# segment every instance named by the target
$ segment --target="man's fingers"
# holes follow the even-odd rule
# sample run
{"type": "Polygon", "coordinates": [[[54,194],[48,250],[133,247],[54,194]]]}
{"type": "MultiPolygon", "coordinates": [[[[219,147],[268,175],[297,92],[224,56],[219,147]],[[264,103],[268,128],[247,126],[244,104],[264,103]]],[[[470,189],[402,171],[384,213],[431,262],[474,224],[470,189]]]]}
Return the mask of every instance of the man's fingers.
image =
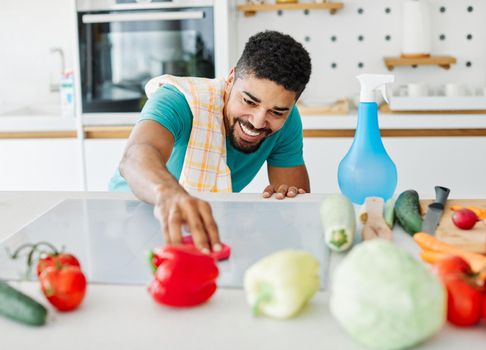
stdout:
{"type": "Polygon", "coordinates": [[[287,194],[288,189],[288,185],[282,184],[283,185],[279,185],[276,191],[276,198],[279,199],[284,199],[287,194]]]}
{"type": "Polygon", "coordinates": [[[204,227],[203,223],[197,203],[197,199],[191,198],[183,204],[183,211],[184,215],[183,217],[188,224],[195,246],[205,253],[209,253],[209,243],[206,231],[204,227]]]}
{"type": "Polygon", "coordinates": [[[264,198],[269,198],[273,195],[274,191],[274,189],[273,185],[268,185],[264,190],[262,194],[264,198]]]}
{"type": "Polygon", "coordinates": [[[154,214],[155,218],[159,221],[161,225],[163,238],[165,243],[168,244],[170,243],[170,239],[168,221],[168,217],[163,218],[162,209],[160,206],[154,206],[154,214]]]}
{"type": "Polygon", "coordinates": [[[211,245],[211,250],[216,251],[221,251],[221,246],[219,236],[218,227],[215,221],[213,216],[211,207],[208,202],[200,201],[199,204],[200,212],[201,216],[205,229],[209,236],[209,240],[211,245]]]}
{"type": "Polygon", "coordinates": [[[169,233],[169,226],[165,221],[162,225],[163,229],[162,228],[163,232],[162,232],[165,244],[170,244],[171,241],[169,233]]]}
{"type": "Polygon", "coordinates": [[[298,190],[297,187],[293,186],[290,186],[287,192],[287,197],[291,198],[296,196],[298,194],[298,190]]]}
{"type": "Polygon", "coordinates": [[[289,186],[285,184],[282,184],[277,186],[269,185],[265,188],[263,192],[263,196],[264,198],[268,198],[272,196],[275,192],[275,198],[279,199],[283,199],[286,197],[292,198],[297,196],[299,194],[304,194],[307,192],[303,189],[295,186],[289,186]]]}
{"type": "Polygon", "coordinates": [[[168,235],[169,239],[167,243],[178,245],[183,243],[182,242],[181,227],[183,223],[183,219],[180,211],[178,207],[174,207],[169,211],[168,222],[168,235]]]}

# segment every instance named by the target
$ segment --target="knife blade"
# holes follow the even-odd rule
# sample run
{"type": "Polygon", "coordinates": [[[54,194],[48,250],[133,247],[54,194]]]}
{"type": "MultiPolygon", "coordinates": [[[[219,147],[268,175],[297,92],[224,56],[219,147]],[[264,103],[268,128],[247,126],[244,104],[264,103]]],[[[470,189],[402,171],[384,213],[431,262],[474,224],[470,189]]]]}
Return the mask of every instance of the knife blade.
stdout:
{"type": "Polygon", "coordinates": [[[428,206],[428,210],[425,216],[422,226],[422,231],[427,233],[434,234],[438,226],[443,213],[446,202],[450,192],[450,189],[442,186],[435,186],[436,198],[435,202],[428,206]]]}

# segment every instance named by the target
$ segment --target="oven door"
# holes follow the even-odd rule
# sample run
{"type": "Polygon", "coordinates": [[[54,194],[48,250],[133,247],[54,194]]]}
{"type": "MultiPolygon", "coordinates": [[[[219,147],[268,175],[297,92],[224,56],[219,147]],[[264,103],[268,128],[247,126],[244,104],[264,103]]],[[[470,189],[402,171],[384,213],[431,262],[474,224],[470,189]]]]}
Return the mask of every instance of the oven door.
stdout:
{"type": "Polygon", "coordinates": [[[214,48],[213,9],[209,7],[177,8],[134,11],[114,11],[78,12],[78,22],[82,107],[82,113],[96,113],[139,112],[146,101],[144,86],[151,78],[164,74],[170,74],[180,76],[193,76],[214,78],[214,48]]]}

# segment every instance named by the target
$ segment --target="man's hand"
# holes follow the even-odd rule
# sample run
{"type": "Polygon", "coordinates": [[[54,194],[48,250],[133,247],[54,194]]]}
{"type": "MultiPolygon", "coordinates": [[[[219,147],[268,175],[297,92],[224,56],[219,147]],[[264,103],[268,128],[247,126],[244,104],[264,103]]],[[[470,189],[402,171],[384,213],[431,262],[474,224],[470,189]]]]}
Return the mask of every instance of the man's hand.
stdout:
{"type": "Polygon", "coordinates": [[[186,225],[192,236],[195,246],[208,255],[210,251],[220,251],[221,247],[219,238],[218,227],[213,217],[211,208],[208,202],[201,200],[190,195],[181,188],[172,188],[168,189],[158,185],[155,190],[156,192],[156,201],[154,207],[154,215],[161,223],[163,230],[163,234],[166,244],[182,245],[182,227],[186,225]]]}
{"type": "Polygon", "coordinates": [[[284,184],[276,186],[270,185],[269,185],[264,189],[263,193],[263,197],[266,198],[270,198],[275,192],[275,198],[278,199],[283,199],[286,197],[292,198],[297,196],[299,194],[305,194],[306,192],[303,188],[299,188],[295,186],[291,186],[284,184]]]}
{"type": "Polygon", "coordinates": [[[275,192],[275,198],[280,200],[287,197],[291,198],[295,197],[299,194],[304,194],[310,191],[310,187],[308,175],[305,165],[287,168],[285,167],[276,167],[268,165],[269,185],[265,188],[262,194],[263,198],[270,198],[275,192]]]}

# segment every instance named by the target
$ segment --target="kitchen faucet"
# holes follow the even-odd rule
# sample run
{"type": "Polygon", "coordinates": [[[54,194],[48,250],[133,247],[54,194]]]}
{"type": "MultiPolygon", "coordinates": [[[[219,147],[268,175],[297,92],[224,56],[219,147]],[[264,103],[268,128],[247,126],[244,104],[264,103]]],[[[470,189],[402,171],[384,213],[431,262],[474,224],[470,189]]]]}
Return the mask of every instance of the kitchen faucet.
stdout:
{"type": "MultiPolygon", "coordinates": [[[[60,60],[60,73],[58,76],[60,80],[65,71],[65,58],[63,49],[59,47],[53,47],[49,49],[49,50],[51,54],[59,54],[60,60]]],[[[60,89],[60,85],[59,79],[57,82],[53,82],[52,80],[52,76],[51,74],[50,87],[50,91],[53,92],[58,92],[60,89]]]]}

